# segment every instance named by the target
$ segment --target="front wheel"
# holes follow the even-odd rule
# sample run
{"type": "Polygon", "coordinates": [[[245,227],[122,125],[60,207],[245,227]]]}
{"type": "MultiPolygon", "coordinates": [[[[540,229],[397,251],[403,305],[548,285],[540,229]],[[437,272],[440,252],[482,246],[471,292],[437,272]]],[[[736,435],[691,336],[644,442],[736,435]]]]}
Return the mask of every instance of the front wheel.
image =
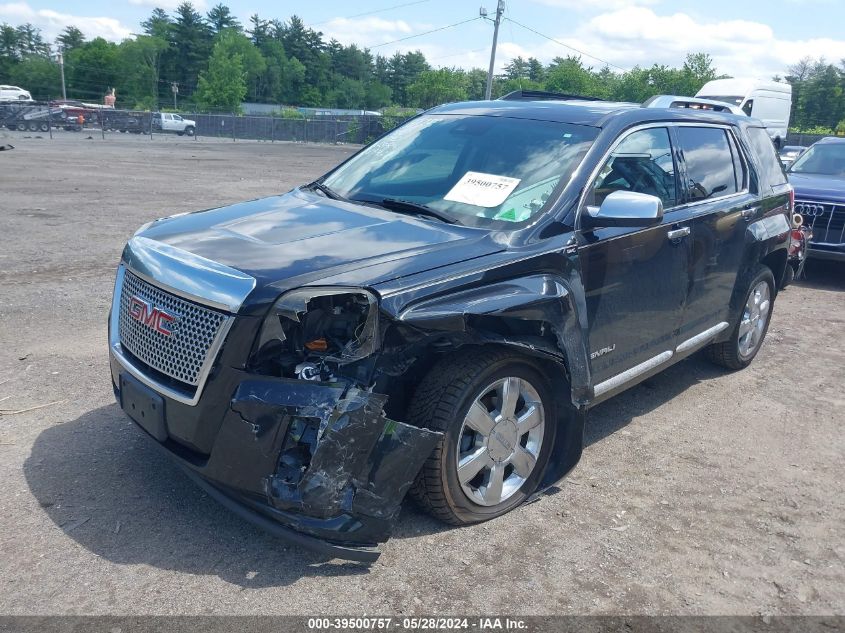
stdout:
{"type": "Polygon", "coordinates": [[[185,134],[190,137],[193,137],[195,134],[195,128],[191,126],[190,126],[185,129],[185,134]]]}
{"type": "Polygon", "coordinates": [[[730,369],[743,369],[751,363],[761,347],[771,319],[775,288],[774,278],[770,269],[761,266],[749,285],[744,304],[737,323],[729,340],[711,345],[705,349],[706,356],[714,363],[730,369]]]}
{"type": "Polygon", "coordinates": [[[506,513],[520,504],[535,490],[548,461],[555,434],[556,404],[550,384],[532,361],[498,349],[478,349],[442,360],[421,383],[411,403],[409,419],[412,424],[444,432],[443,438],[425,463],[412,489],[412,496],[430,513],[445,522],[456,525],[470,524],[491,519],[506,513]]]}

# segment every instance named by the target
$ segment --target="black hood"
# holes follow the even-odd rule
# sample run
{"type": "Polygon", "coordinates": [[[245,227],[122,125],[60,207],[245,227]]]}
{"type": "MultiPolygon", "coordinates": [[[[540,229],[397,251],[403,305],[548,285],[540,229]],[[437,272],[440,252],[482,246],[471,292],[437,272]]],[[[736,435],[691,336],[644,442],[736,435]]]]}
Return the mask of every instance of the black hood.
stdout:
{"type": "Polygon", "coordinates": [[[390,280],[503,250],[505,246],[495,241],[489,231],[398,214],[369,206],[328,199],[321,195],[298,189],[286,194],[175,217],[156,222],[138,235],[231,267],[254,277],[258,283],[248,303],[270,301],[286,289],[339,276],[349,285],[374,286],[390,280]]]}

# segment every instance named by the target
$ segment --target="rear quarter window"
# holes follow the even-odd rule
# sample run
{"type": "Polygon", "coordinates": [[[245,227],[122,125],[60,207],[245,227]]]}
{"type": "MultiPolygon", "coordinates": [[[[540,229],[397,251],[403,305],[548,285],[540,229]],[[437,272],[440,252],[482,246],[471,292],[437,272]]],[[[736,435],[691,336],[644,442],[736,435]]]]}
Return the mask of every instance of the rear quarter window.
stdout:
{"type": "Polygon", "coordinates": [[[763,128],[747,128],[748,137],[753,151],[756,155],[761,171],[761,176],[767,185],[772,187],[784,184],[788,181],[772,141],[767,131],[763,128]]]}

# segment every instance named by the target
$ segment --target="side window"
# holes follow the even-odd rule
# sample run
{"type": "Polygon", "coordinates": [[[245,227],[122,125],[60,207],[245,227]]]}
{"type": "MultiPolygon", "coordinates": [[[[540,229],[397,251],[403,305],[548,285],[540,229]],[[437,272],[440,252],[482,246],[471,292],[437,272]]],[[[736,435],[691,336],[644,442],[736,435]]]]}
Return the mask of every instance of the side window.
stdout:
{"type": "Polygon", "coordinates": [[[652,128],[635,132],[628,136],[618,145],[600,171],[592,190],[590,204],[599,206],[609,194],[615,191],[630,191],[657,196],[663,201],[664,209],[677,205],[677,198],[674,163],[669,135],[667,128],[652,128]]]}
{"type": "Polygon", "coordinates": [[[678,128],[678,137],[686,164],[687,194],[692,202],[727,196],[738,192],[737,177],[734,170],[734,160],[725,130],[720,128],[683,126],[678,128]]]}
{"type": "Polygon", "coordinates": [[[742,109],[745,114],[750,117],[752,114],[754,100],[750,98],[742,107],[742,109]]]}
{"type": "Polygon", "coordinates": [[[781,185],[787,182],[787,178],[770,136],[764,128],[747,128],[748,139],[762,169],[762,175],[765,179],[767,184],[771,186],[781,185]]]}

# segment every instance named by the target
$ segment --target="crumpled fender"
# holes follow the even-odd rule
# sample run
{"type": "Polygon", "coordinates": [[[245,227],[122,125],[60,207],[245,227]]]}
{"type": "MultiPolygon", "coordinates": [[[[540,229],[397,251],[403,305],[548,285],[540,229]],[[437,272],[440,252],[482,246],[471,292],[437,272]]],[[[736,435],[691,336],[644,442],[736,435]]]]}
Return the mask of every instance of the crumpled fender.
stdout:
{"type": "Polygon", "coordinates": [[[417,303],[398,313],[398,321],[422,330],[445,332],[471,332],[483,341],[496,341],[521,347],[526,351],[553,357],[565,364],[569,374],[573,404],[581,409],[591,398],[589,361],[586,346],[585,326],[579,318],[578,299],[569,282],[548,273],[506,280],[456,292],[417,303]],[[540,323],[551,330],[552,337],[509,337],[480,330],[472,322],[473,317],[495,317],[540,323]]]}

